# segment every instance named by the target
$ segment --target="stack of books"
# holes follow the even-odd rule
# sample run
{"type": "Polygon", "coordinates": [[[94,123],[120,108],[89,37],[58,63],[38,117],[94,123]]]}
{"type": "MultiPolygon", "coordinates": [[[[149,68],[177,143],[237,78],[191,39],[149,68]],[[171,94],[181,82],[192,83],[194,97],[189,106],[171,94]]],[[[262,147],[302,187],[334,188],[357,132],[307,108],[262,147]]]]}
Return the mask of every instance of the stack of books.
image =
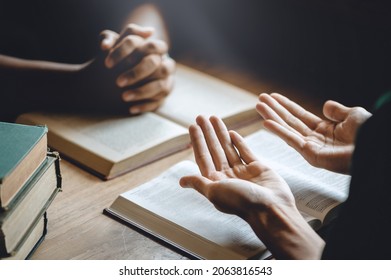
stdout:
{"type": "Polygon", "coordinates": [[[60,158],[58,153],[47,149],[47,126],[34,126],[0,122],[0,259],[27,259],[44,238],[47,231],[47,209],[61,188],[60,158]]]}

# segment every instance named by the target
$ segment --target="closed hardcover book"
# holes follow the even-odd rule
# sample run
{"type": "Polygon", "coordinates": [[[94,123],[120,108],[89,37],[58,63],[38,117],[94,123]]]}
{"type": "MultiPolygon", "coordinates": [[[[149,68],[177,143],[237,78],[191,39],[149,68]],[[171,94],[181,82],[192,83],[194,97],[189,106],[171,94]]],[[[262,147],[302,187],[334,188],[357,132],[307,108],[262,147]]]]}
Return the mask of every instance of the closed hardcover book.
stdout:
{"type": "Polygon", "coordinates": [[[30,177],[42,164],[46,158],[47,148],[47,126],[41,126],[23,125],[11,123],[0,122],[0,209],[6,209],[11,202],[25,184],[30,177]]]}
{"type": "Polygon", "coordinates": [[[59,157],[58,153],[49,153],[43,166],[31,177],[13,202],[9,206],[9,210],[0,213],[0,257],[5,257],[13,255],[16,251],[21,242],[25,239],[32,226],[38,217],[42,216],[47,209],[61,187],[61,176],[59,162],[59,157]]]}
{"type": "Polygon", "coordinates": [[[22,240],[18,246],[10,256],[2,258],[0,258],[2,260],[20,260],[29,259],[44,239],[47,233],[47,228],[48,220],[46,212],[41,216],[39,216],[32,226],[28,233],[26,234],[24,239],[22,240]]]}

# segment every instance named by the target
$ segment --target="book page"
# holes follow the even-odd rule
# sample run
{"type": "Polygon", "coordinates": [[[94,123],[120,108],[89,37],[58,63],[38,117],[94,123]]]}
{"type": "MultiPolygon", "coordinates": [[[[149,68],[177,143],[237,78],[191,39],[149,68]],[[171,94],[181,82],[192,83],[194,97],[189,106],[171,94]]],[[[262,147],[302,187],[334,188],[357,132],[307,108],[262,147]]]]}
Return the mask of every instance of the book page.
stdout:
{"type": "Polygon", "coordinates": [[[157,113],[186,127],[194,123],[197,115],[215,115],[220,117],[225,120],[227,127],[231,123],[243,121],[250,121],[255,118],[259,119],[259,115],[256,113],[255,106],[257,102],[257,96],[223,81],[198,71],[179,64],[176,71],[175,86],[173,92],[167,98],[166,102],[158,109],[157,113]],[[227,118],[247,111],[247,114],[244,114],[243,119],[237,118],[227,122],[227,118]]]}
{"type": "MultiPolygon", "coordinates": [[[[237,216],[223,213],[219,211],[204,197],[193,189],[179,187],[179,180],[182,176],[192,174],[199,173],[197,165],[193,162],[189,161],[182,161],[155,179],[121,195],[125,198],[180,226],[221,246],[232,250],[247,257],[256,255],[258,253],[266,250],[264,246],[247,223],[237,216]]],[[[172,234],[176,234],[173,230],[172,234]]]]}
{"type": "Polygon", "coordinates": [[[279,173],[286,181],[290,187],[295,197],[298,208],[302,211],[321,220],[323,222],[328,212],[346,200],[348,194],[350,181],[350,176],[331,172],[324,169],[314,167],[307,162],[299,153],[288,145],[277,136],[266,130],[263,129],[245,138],[247,143],[259,159],[279,173]]]}
{"type": "Polygon", "coordinates": [[[78,145],[89,151],[113,162],[118,162],[127,158],[141,151],[146,150],[158,144],[180,135],[187,134],[186,129],[155,114],[151,113],[147,113],[137,116],[122,117],[67,115],[36,113],[29,113],[19,117],[20,121],[31,120],[35,123],[46,124],[49,128],[49,144],[60,151],[63,151],[64,147],[62,146],[57,147],[50,137],[55,134],[71,143],[78,145]]]}

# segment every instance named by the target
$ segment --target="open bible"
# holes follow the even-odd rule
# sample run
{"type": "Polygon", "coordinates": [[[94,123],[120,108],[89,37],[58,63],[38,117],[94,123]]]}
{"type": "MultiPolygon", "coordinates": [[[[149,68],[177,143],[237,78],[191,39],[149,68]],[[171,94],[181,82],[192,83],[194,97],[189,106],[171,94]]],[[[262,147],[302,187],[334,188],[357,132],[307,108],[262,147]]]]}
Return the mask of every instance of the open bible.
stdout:
{"type": "Polygon", "coordinates": [[[346,200],[349,192],[350,176],[329,171],[319,168],[314,167],[307,162],[301,155],[277,136],[265,130],[261,130],[246,137],[246,140],[251,149],[260,160],[272,168],[283,177],[290,187],[294,195],[298,209],[314,229],[318,229],[322,226],[328,223],[337,216],[338,209],[342,202],[346,200]]]}
{"type": "MultiPolygon", "coordinates": [[[[149,233],[189,253],[197,258],[206,259],[239,259],[264,258],[270,255],[264,244],[260,241],[247,223],[238,217],[220,212],[205,198],[194,190],[180,187],[179,180],[182,176],[199,173],[197,165],[192,161],[183,161],[172,167],[154,179],[140,186],[119,195],[111,205],[104,210],[105,213],[112,215],[149,233]]],[[[276,136],[265,130],[261,130],[245,138],[249,146],[261,160],[276,170],[288,183],[295,197],[297,205],[303,216],[314,229],[318,229],[336,217],[338,207],[347,197],[350,176],[338,174],[311,166],[294,150],[276,136]]]]}
{"type": "Polygon", "coordinates": [[[164,103],[157,111],[136,116],[104,116],[64,115],[41,113],[26,113],[19,116],[16,122],[28,124],[44,124],[48,126],[48,144],[62,155],[86,168],[103,179],[110,179],[172,153],[188,147],[189,141],[187,128],[199,114],[209,115],[214,114],[222,118],[230,128],[237,128],[261,119],[254,108],[257,101],[257,96],[216,78],[185,66],[179,64],[177,67],[175,88],[164,103]]]}

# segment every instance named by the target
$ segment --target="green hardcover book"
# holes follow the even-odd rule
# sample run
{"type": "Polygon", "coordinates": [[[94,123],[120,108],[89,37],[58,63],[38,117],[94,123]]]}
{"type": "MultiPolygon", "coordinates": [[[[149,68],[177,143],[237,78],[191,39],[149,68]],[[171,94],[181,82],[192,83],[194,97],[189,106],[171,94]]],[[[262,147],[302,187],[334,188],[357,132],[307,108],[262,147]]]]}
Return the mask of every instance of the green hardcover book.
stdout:
{"type": "Polygon", "coordinates": [[[28,181],[9,206],[9,210],[0,213],[0,258],[11,256],[17,252],[20,245],[28,236],[37,218],[43,215],[61,188],[61,177],[59,161],[60,159],[58,153],[48,153],[47,158],[43,165],[28,181]]]}
{"type": "Polygon", "coordinates": [[[0,122],[0,209],[6,209],[10,203],[30,177],[41,165],[45,161],[47,150],[47,126],[39,126],[23,125],[11,123],[0,122]]]}

